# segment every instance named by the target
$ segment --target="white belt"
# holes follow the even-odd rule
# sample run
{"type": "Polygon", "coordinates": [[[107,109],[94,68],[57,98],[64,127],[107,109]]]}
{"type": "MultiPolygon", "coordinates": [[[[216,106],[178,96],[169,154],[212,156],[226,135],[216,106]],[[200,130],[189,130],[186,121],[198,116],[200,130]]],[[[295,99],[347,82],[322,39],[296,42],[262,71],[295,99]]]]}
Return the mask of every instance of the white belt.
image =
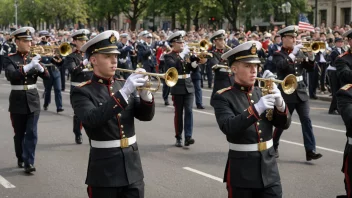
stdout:
{"type": "Polygon", "coordinates": [[[33,89],[37,89],[37,85],[36,84],[32,84],[30,85],[11,85],[11,89],[14,90],[26,90],[33,89]]]}
{"type": "Polygon", "coordinates": [[[185,74],[181,75],[178,75],[178,79],[183,79],[190,78],[190,74],[185,74]]]}
{"type": "Polygon", "coordinates": [[[352,138],[348,137],[348,144],[352,145],[352,138]]]}
{"type": "Polygon", "coordinates": [[[77,86],[81,84],[81,82],[71,82],[72,87],[73,86],[77,86]]]}
{"type": "Polygon", "coordinates": [[[303,81],[303,76],[296,76],[297,82],[303,81]]]}
{"type": "Polygon", "coordinates": [[[135,143],[136,143],[136,135],[133,136],[128,138],[124,138],[119,140],[101,141],[99,141],[91,140],[91,147],[96,148],[114,148],[118,147],[125,148],[135,143]]]}
{"type": "Polygon", "coordinates": [[[271,138],[271,140],[264,142],[252,144],[237,144],[229,143],[229,148],[230,150],[239,151],[247,151],[245,152],[254,151],[261,151],[266,150],[272,147],[273,145],[273,141],[271,138]]]}

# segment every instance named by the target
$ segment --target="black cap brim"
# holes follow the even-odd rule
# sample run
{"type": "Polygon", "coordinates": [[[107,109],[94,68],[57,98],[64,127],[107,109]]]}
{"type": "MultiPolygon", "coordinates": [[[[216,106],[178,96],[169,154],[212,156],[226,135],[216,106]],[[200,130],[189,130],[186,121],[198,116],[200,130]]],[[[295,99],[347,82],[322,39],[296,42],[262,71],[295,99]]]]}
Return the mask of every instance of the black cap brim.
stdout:
{"type": "Polygon", "coordinates": [[[114,48],[110,49],[104,49],[97,52],[95,53],[108,54],[120,54],[120,52],[116,49],[112,49],[114,48]]]}
{"type": "Polygon", "coordinates": [[[238,60],[238,61],[246,63],[250,63],[259,64],[261,63],[260,59],[255,57],[251,57],[253,58],[246,58],[238,60]]]}

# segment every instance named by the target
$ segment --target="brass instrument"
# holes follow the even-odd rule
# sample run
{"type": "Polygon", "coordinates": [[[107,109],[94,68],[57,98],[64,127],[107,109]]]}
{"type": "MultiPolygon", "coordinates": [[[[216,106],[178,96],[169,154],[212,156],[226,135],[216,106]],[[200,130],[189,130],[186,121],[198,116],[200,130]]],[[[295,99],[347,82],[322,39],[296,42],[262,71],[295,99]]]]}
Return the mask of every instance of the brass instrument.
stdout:
{"type": "Polygon", "coordinates": [[[148,81],[146,86],[142,87],[138,87],[137,90],[148,90],[152,92],[156,92],[160,87],[161,83],[160,77],[164,79],[167,86],[171,87],[175,86],[178,80],[178,73],[176,69],[177,68],[172,67],[167,70],[166,73],[162,74],[158,74],[145,72],[141,72],[133,70],[124,69],[120,68],[117,68],[117,70],[122,72],[137,73],[146,75],[149,77],[149,81],[148,81]],[[157,88],[154,89],[150,86],[152,86],[151,79],[152,76],[157,78],[158,82],[158,84],[157,88]]]}
{"type": "Polygon", "coordinates": [[[304,52],[312,52],[314,53],[323,52],[327,49],[326,48],[325,42],[321,41],[315,41],[311,42],[302,42],[302,44],[304,47],[300,49],[304,52]]]}
{"type": "MultiPolygon", "coordinates": [[[[291,74],[284,78],[284,80],[280,80],[269,78],[262,78],[256,77],[256,81],[257,80],[264,83],[258,83],[259,88],[261,88],[263,95],[265,95],[270,94],[272,89],[273,89],[273,82],[276,83],[281,84],[282,89],[284,93],[289,95],[290,94],[294,93],[294,92],[297,88],[297,80],[295,75],[291,74]]],[[[270,122],[272,119],[273,113],[273,109],[268,109],[266,115],[266,116],[270,122]]]]}
{"type": "Polygon", "coordinates": [[[65,43],[60,44],[59,48],[58,46],[59,54],[64,57],[72,53],[72,48],[68,42],[63,42],[65,43]]]}
{"type": "Polygon", "coordinates": [[[188,45],[192,54],[195,54],[198,58],[202,59],[208,57],[213,57],[213,54],[208,52],[209,47],[210,49],[211,44],[208,40],[204,39],[197,43],[189,43],[188,45]]]}
{"type": "Polygon", "coordinates": [[[229,67],[229,66],[217,64],[213,66],[212,65],[212,70],[216,69],[220,69],[223,68],[227,70],[231,69],[229,67]]]}

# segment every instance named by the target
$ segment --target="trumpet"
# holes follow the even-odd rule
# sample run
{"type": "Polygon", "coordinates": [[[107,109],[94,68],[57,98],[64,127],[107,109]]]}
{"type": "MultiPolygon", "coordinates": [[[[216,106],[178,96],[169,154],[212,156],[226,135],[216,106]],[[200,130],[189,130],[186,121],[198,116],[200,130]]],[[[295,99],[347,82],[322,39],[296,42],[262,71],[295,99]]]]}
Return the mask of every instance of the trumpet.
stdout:
{"type": "Polygon", "coordinates": [[[304,52],[312,52],[314,53],[323,52],[327,49],[326,48],[325,42],[321,41],[315,41],[311,42],[302,42],[302,44],[304,47],[300,49],[304,52]]]}
{"type": "MultiPolygon", "coordinates": [[[[262,78],[256,77],[256,81],[257,80],[264,83],[258,83],[259,87],[260,88],[261,88],[263,95],[265,95],[270,94],[272,89],[273,89],[273,82],[276,83],[280,84],[284,93],[289,95],[290,94],[294,93],[298,86],[296,76],[292,74],[290,74],[283,79],[285,80],[280,80],[269,78],[262,78]]],[[[273,109],[268,109],[266,115],[266,116],[270,122],[271,121],[273,116],[273,109]]]]}
{"type": "Polygon", "coordinates": [[[175,86],[178,80],[178,73],[176,69],[177,68],[172,67],[167,70],[166,73],[162,74],[158,74],[146,72],[140,72],[133,70],[124,69],[120,68],[117,68],[117,70],[122,72],[137,73],[146,75],[149,77],[149,81],[147,83],[144,87],[138,87],[137,90],[148,90],[152,92],[155,92],[160,88],[161,82],[160,78],[164,79],[167,86],[171,87],[175,86]],[[151,77],[156,77],[158,81],[158,85],[157,88],[152,88],[151,77]]]}
{"type": "Polygon", "coordinates": [[[190,48],[191,53],[196,55],[198,58],[202,59],[208,57],[213,57],[213,54],[208,52],[209,47],[210,49],[211,44],[208,40],[204,39],[197,43],[189,43],[188,45],[190,48]]]}

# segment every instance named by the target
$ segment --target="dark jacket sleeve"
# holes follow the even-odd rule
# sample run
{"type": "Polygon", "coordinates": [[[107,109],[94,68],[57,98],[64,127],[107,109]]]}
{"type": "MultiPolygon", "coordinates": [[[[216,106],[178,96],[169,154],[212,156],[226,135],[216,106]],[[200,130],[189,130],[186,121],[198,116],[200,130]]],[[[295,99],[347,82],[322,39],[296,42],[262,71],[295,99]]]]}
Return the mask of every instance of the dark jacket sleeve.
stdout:
{"type": "Polygon", "coordinates": [[[105,123],[112,118],[125,109],[127,105],[128,105],[119,91],[117,92],[107,101],[102,105],[97,108],[92,101],[90,96],[86,89],[79,87],[75,87],[71,95],[71,99],[74,112],[82,122],[85,125],[93,128],[98,127],[105,123]]]}
{"type": "Polygon", "coordinates": [[[288,60],[286,60],[284,56],[279,53],[281,52],[274,52],[273,57],[273,58],[272,62],[277,71],[285,72],[286,71],[289,69],[289,64],[293,64],[292,60],[290,63],[288,60]]]}
{"type": "Polygon", "coordinates": [[[273,111],[273,118],[272,123],[275,127],[283,129],[288,129],[290,127],[291,123],[291,115],[288,110],[287,104],[286,103],[286,107],[284,112],[281,112],[275,107],[273,111]]]}
{"type": "Polygon", "coordinates": [[[348,90],[347,91],[345,90],[340,89],[336,94],[338,107],[339,111],[344,122],[347,128],[352,128],[352,92],[348,90]]]}
{"type": "Polygon", "coordinates": [[[72,74],[76,74],[80,73],[84,69],[82,65],[77,65],[77,63],[74,57],[69,56],[65,58],[64,63],[65,68],[69,70],[68,71],[72,74]]]}
{"type": "Polygon", "coordinates": [[[349,68],[352,68],[352,65],[348,65],[350,64],[345,60],[342,58],[338,57],[335,62],[336,71],[337,73],[337,77],[343,82],[347,82],[352,83],[352,70],[349,68]]]}
{"type": "Polygon", "coordinates": [[[37,71],[39,77],[40,77],[44,80],[50,79],[50,75],[46,67],[45,67],[41,65],[44,69],[44,71],[42,72],[37,71]]]}
{"type": "Polygon", "coordinates": [[[165,54],[164,57],[166,67],[169,68],[173,67],[177,68],[177,65],[175,60],[171,55],[167,54],[165,54]]]}
{"type": "Polygon", "coordinates": [[[336,50],[333,50],[330,55],[331,65],[331,66],[335,66],[335,61],[338,56],[338,54],[336,50]]]}
{"type": "Polygon", "coordinates": [[[243,137],[243,135],[249,127],[259,120],[259,116],[253,105],[249,106],[250,107],[241,113],[242,114],[235,115],[233,111],[230,107],[230,105],[227,99],[221,95],[217,93],[213,96],[213,105],[215,112],[216,119],[220,129],[224,134],[233,136],[234,137],[243,137]]]}
{"type": "Polygon", "coordinates": [[[141,44],[137,46],[138,48],[138,52],[141,56],[142,57],[144,58],[150,56],[151,54],[151,50],[146,47],[142,44],[141,44]]]}
{"type": "Polygon", "coordinates": [[[141,121],[150,121],[153,119],[155,112],[155,110],[154,95],[153,98],[152,102],[148,102],[143,100],[139,97],[134,97],[135,111],[135,115],[134,113],[135,118],[141,121]]]}
{"type": "Polygon", "coordinates": [[[16,80],[20,80],[25,78],[24,77],[23,67],[19,67],[17,70],[15,67],[15,63],[8,57],[4,57],[4,61],[3,63],[5,70],[5,75],[8,81],[16,80]]]}

